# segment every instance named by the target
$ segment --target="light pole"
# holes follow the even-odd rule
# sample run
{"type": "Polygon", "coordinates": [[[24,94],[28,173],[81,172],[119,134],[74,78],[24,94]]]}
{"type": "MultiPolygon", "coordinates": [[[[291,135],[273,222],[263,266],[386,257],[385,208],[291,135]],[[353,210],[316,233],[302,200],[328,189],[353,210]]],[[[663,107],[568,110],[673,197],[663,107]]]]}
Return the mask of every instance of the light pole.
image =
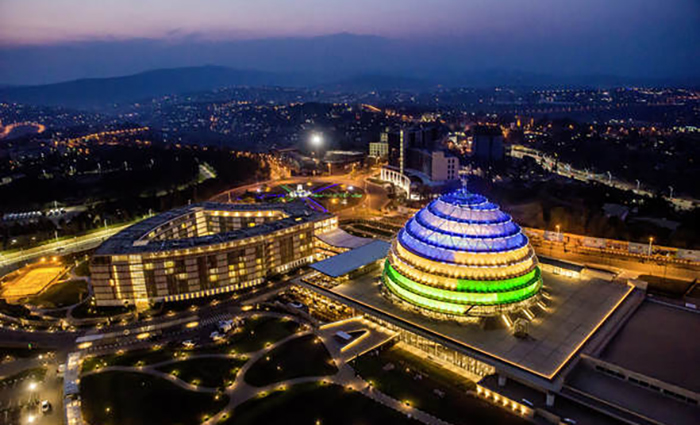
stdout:
{"type": "Polygon", "coordinates": [[[652,246],[654,238],[652,237],[649,238],[648,252],[648,256],[651,256],[652,254],[652,246]]]}
{"type": "Polygon", "coordinates": [[[561,236],[560,225],[557,224],[555,227],[557,232],[557,239],[560,240],[561,240],[561,236]]]}
{"type": "Polygon", "coordinates": [[[672,201],[673,197],[673,190],[674,190],[672,186],[669,186],[670,194],[670,198],[672,201]]]}
{"type": "Polygon", "coordinates": [[[636,183],[636,191],[638,192],[640,189],[640,182],[637,178],[636,183]]]}
{"type": "Polygon", "coordinates": [[[321,133],[313,133],[310,138],[310,143],[313,148],[317,151],[323,146],[323,141],[324,143],[323,137],[321,133]]]}
{"type": "MultiPolygon", "coordinates": [[[[323,137],[321,133],[316,132],[311,135],[310,139],[310,143],[313,149],[313,152],[316,153],[317,159],[316,157],[317,165],[318,167],[318,161],[320,158],[320,148],[322,147],[323,143],[323,137]]],[[[317,170],[314,170],[314,174],[315,172],[317,170]]],[[[330,174],[330,169],[329,171],[329,176],[330,174]]]]}

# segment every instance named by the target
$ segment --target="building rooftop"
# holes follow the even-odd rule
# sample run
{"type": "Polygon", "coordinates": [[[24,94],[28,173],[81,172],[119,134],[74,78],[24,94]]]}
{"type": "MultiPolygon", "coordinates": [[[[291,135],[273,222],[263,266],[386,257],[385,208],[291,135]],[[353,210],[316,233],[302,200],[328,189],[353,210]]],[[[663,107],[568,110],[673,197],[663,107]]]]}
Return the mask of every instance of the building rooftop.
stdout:
{"type": "MultiPolygon", "coordinates": [[[[689,425],[696,424],[700,413],[698,406],[694,406],[659,393],[633,384],[628,381],[609,376],[577,366],[567,379],[567,387],[575,390],[577,394],[590,394],[597,399],[622,409],[632,410],[643,417],[650,419],[656,423],[680,425],[689,425]]],[[[630,357],[653,357],[653,354],[638,353],[639,355],[630,357]]]]}
{"type": "Polygon", "coordinates": [[[700,392],[700,368],[697,363],[700,353],[700,313],[648,301],[643,303],[625,325],[610,342],[600,356],[602,360],[621,366],[625,368],[696,392],[700,392]]]}
{"type": "Polygon", "coordinates": [[[482,387],[498,393],[516,402],[520,402],[524,399],[533,404],[536,409],[542,409],[562,418],[570,418],[581,424],[610,425],[623,425],[627,423],[611,417],[586,406],[574,402],[564,397],[558,396],[554,406],[546,406],[546,394],[514,380],[508,380],[505,386],[498,386],[498,376],[494,374],[485,377],[477,383],[482,387]]]}
{"type": "Polygon", "coordinates": [[[374,240],[373,242],[318,262],[311,265],[312,268],[326,275],[333,277],[337,277],[345,275],[364,266],[385,258],[390,246],[388,242],[378,240],[374,240]]]}
{"type": "Polygon", "coordinates": [[[475,136],[503,136],[503,132],[500,126],[492,125],[477,125],[472,127],[472,131],[475,136]]]}
{"type": "Polygon", "coordinates": [[[486,362],[513,374],[538,383],[544,387],[554,387],[551,381],[625,299],[634,289],[630,286],[591,279],[576,280],[543,272],[544,289],[549,295],[547,311],[538,310],[537,316],[530,324],[527,339],[515,338],[507,328],[486,330],[475,324],[468,324],[451,321],[436,320],[414,311],[407,310],[389,300],[381,294],[378,275],[369,275],[343,283],[331,289],[318,289],[336,295],[340,300],[427,337],[438,340],[444,345],[486,362]]]}
{"type": "Polygon", "coordinates": [[[317,236],[322,242],[335,247],[352,249],[361,247],[370,243],[375,239],[369,238],[364,238],[352,235],[340,228],[338,228],[317,236]]]}
{"type": "Polygon", "coordinates": [[[560,268],[562,269],[574,271],[579,273],[585,269],[586,267],[582,265],[566,261],[555,259],[550,257],[546,257],[541,255],[538,255],[539,262],[545,264],[560,268]]]}
{"type": "Polygon", "coordinates": [[[330,217],[330,214],[321,212],[311,208],[301,201],[296,202],[265,204],[237,204],[206,202],[181,207],[157,215],[141,221],[121,231],[107,240],[97,248],[95,255],[115,255],[144,253],[192,248],[218,244],[240,239],[258,236],[308,222],[330,217]],[[182,239],[175,239],[138,241],[155,229],[179,217],[189,214],[207,210],[212,211],[234,212],[261,211],[282,211],[288,216],[278,220],[271,221],[252,227],[221,233],[182,239]]]}

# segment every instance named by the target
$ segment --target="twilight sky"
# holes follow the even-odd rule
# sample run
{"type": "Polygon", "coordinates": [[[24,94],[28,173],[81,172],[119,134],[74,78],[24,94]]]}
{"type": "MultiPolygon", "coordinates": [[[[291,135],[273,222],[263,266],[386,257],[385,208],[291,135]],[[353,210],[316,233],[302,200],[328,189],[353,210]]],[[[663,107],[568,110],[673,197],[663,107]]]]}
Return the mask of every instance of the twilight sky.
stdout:
{"type": "MultiPolygon", "coordinates": [[[[700,1],[696,0],[0,0],[0,53],[4,51],[24,57],[37,48],[79,46],[96,42],[117,44],[145,39],[168,44],[239,42],[243,40],[310,37],[344,33],[379,36],[398,42],[451,48],[454,53],[489,62],[487,51],[503,57],[488,66],[500,66],[511,63],[514,68],[542,72],[559,63],[546,61],[548,56],[564,54],[565,73],[575,73],[579,64],[588,68],[581,71],[664,76],[697,74],[700,39],[700,1]]],[[[86,51],[84,59],[88,62],[90,53],[86,51]]]]}
{"type": "Polygon", "coordinates": [[[539,35],[576,38],[590,36],[601,30],[610,31],[612,26],[619,35],[641,36],[648,31],[658,34],[688,31],[700,22],[700,3],[694,0],[385,0],[85,0],[0,0],[0,38],[6,43],[39,43],[133,37],[165,38],[177,35],[198,34],[206,38],[261,38],[273,36],[312,36],[344,32],[399,37],[490,34],[535,37],[539,35]]]}

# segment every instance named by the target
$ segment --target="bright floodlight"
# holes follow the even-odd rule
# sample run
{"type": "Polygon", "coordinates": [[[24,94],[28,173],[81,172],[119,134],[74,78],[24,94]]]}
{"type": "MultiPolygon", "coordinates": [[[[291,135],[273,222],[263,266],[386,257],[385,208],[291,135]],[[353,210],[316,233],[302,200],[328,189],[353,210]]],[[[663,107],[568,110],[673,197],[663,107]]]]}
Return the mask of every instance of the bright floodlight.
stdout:
{"type": "Polygon", "coordinates": [[[35,390],[37,388],[37,384],[34,382],[30,382],[28,386],[28,389],[31,391],[35,390]]]}
{"type": "Polygon", "coordinates": [[[311,144],[314,146],[318,147],[322,145],[323,141],[322,137],[320,134],[316,133],[311,136],[311,144]]]}

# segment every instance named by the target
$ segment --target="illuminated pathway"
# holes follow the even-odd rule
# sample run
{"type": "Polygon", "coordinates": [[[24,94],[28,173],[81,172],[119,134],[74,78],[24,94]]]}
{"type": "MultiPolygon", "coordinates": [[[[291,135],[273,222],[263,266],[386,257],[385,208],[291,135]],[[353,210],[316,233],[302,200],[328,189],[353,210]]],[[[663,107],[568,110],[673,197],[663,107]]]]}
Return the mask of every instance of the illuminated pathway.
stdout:
{"type": "MultiPolygon", "coordinates": [[[[248,400],[266,396],[272,392],[284,390],[296,384],[315,382],[339,385],[349,390],[356,391],[373,400],[424,423],[434,425],[450,425],[449,423],[397,400],[371,387],[369,383],[358,377],[352,367],[346,363],[359,354],[375,348],[390,339],[385,337],[369,341],[372,345],[348,352],[336,344],[332,344],[332,336],[337,328],[331,323],[314,332],[301,330],[256,352],[241,354],[196,354],[186,357],[187,361],[212,358],[237,359],[247,359],[246,363],[239,370],[233,383],[225,389],[224,393],[229,397],[229,403],[220,411],[205,421],[202,425],[213,425],[236,413],[235,408],[248,400]],[[244,379],[246,373],[259,359],[263,358],[276,348],[294,339],[316,333],[328,350],[338,370],[336,374],[328,376],[310,376],[296,378],[258,387],[246,383],[244,379]]],[[[144,373],[166,380],[181,388],[199,393],[216,394],[219,389],[195,385],[170,374],[156,369],[162,366],[180,362],[184,359],[174,359],[143,366],[108,366],[80,375],[83,376],[112,371],[144,373]]],[[[278,313],[250,312],[244,316],[252,315],[278,317],[283,316],[303,324],[302,319],[292,316],[282,315],[278,313]]]]}

